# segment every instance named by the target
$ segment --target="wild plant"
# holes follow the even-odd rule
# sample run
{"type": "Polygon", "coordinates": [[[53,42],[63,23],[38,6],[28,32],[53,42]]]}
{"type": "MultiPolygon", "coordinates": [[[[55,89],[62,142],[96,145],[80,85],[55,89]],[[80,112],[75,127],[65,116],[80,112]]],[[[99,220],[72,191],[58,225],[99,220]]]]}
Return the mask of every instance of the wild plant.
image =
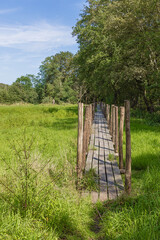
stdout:
{"type": "Polygon", "coordinates": [[[60,177],[61,177],[62,173],[60,170],[57,170],[56,165],[53,164],[53,158],[51,157],[47,160],[44,161],[42,158],[42,153],[37,153],[37,150],[35,148],[35,136],[28,138],[25,129],[23,133],[23,138],[20,140],[15,140],[12,142],[10,142],[11,149],[13,150],[13,158],[9,161],[6,156],[1,156],[1,161],[4,163],[3,172],[1,175],[0,180],[1,189],[0,196],[3,200],[10,204],[14,211],[19,211],[23,215],[25,215],[27,210],[31,209],[34,210],[37,208],[36,203],[39,205],[39,201],[46,197],[49,193],[51,189],[56,188],[53,183],[57,182],[60,177]]]}

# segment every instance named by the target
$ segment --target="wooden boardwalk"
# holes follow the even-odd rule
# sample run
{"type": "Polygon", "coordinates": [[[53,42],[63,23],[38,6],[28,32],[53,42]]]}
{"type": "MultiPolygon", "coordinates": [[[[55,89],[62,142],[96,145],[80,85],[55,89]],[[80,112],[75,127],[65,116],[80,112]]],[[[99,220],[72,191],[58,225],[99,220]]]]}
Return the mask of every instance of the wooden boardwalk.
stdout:
{"type": "Polygon", "coordinates": [[[124,187],[119,169],[117,161],[115,159],[115,155],[113,143],[111,137],[106,120],[101,110],[99,104],[97,107],[97,111],[95,114],[93,122],[91,135],[89,149],[86,162],[85,172],[87,172],[91,169],[95,169],[94,170],[96,174],[95,180],[97,184],[97,191],[93,191],[89,193],[84,194],[90,194],[93,202],[95,202],[99,199],[101,201],[105,201],[111,199],[115,199],[124,191],[124,187]]]}

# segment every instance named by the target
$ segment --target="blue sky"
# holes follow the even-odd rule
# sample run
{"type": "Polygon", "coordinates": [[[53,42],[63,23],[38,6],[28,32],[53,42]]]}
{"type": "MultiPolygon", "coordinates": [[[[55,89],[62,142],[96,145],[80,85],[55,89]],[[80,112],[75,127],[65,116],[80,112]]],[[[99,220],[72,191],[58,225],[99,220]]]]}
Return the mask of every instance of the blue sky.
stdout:
{"type": "Polygon", "coordinates": [[[78,47],[75,40],[72,36],[72,26],[74,26],[85,3],[85,0],[5,0],[0,2],[0,83],[12,84],[16,79],[22,75],[31,74],[37,74],[41,63],[45,58],[61,51],[70,51],[74,53],[77,51],[78,47]]]}

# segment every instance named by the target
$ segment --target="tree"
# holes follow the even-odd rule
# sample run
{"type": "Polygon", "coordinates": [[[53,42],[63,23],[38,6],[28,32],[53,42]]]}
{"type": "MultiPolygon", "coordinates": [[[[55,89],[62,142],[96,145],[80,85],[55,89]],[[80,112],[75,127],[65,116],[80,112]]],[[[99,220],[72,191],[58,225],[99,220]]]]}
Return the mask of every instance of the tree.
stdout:
{"type": "Polygon", "coordinates": [[[9,94],[11,98],[11,102],[22,101],[30,103],[36,103],[37,101],[37,94],[34,87],[33,86],[34,75],[25,75],[27,76],[22,76],[18,78],[17,79],[11,86],[9,90],[9,94]]]}
{"type": "Polygon", "coordinates": [[[148,111],[153,111],[154,107],[157,103],[157,97],[160,92],[159,68],[160,66],[160,49],[159,45],[160,39],[160,6],[158,0],[141,0],[137,2],[136,0],[121,0],[117,1],[105,0],[88,0],[88,6],[85,7],[80,19],[74,28],[73,34],[77,36],[77,40],[79,44],[79,50],[77,57],[78,75],[85,85],[90,96],[96,96],[96,98],[105,100],[106,96],[109,101],[118,103],[122,103],[125,98],[130,99],[132,106],[137,105],[139,101],[144,103],[148,111]]]}
{"type": "Polygon", "coordinates": [[[64,102],[75,102],[76,100],[75,75],[74,77],[73,65],[72,60],[73,62],[73,54],[69,52],[61,52],[51,57],[47,57],[40,67],[39,77],[39,81],[36,82],[43,88],[44,94],[43,98],[46,97],[50,97],[55,99],[57,103],[64,102]]]}

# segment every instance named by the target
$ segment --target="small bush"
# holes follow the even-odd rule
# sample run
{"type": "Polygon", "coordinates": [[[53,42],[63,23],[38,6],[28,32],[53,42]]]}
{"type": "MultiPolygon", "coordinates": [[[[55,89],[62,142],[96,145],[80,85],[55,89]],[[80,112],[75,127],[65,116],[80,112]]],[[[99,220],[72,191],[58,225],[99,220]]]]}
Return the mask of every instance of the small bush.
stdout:
{"type": "Polygon", "coordinates": [[[52,98],[48,96],[48,97],[43,98],[42,103],[45,104],[52,104],[53,98],[52,98]]]}

